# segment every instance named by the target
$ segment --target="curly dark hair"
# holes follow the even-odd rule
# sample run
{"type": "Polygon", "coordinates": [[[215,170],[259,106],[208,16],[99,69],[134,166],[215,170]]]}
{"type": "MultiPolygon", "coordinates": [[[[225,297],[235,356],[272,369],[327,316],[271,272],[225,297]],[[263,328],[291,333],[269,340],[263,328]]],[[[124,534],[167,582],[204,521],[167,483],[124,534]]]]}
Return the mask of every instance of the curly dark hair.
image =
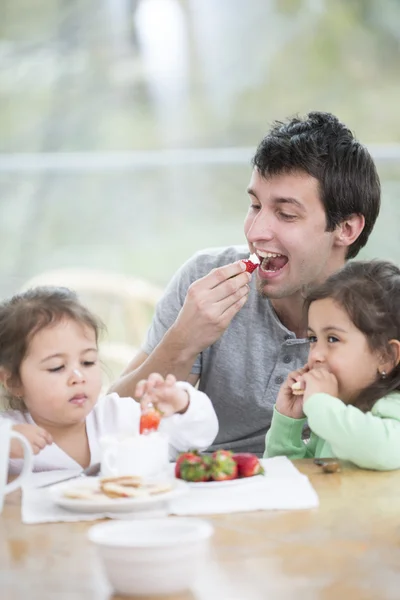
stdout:
{"type": "Polygon", "coordinates": [[[323,112],[311,112],[304,118],[295,117],[283,122],[276,121],[266,136],[259,145],[251,162],[265,179],[280,173],[301,171],[310,175],[318,181],[321,201],[326,212],[326,231],[332,231],[342,222],[354,214],[364,215],[365,225],[359,236],[348,248],[346,259],[354,258],[367,242],[379,213],[381,192],[380,181],[374,162],[366,147],[356,140],[351,131],[332,114],[323,112]]]}

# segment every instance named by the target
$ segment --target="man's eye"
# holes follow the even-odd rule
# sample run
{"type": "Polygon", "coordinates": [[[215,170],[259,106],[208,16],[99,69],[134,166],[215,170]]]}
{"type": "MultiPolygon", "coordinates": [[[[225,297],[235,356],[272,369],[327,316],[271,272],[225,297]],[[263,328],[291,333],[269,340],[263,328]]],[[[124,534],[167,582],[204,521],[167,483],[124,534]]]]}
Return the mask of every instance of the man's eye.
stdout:
{"type": "Polygon", "coordinates": [[[280,212],[279,215],[283,220],[291,221],[296,219],[296,215],[291,214],[283,212],[280,212]]]}
{"type": "Polygon", "coordinates": [[[312,335],[309,335],[308,338],[309,343],[316,343],[317,341],[317,337],[312,335]]]}
{"type": "Polygon", "coordinates": [[[333,336],[328,336],[328,342],[331,343],[339,342],[339,339],[337,337],[333,336]]]}
{"type": "Polygon", "coordinates": [[[64,367],[64,365],[62,365],[60,366],[48,369],[49,372],[56,372],[61,371],[64,367]]]}

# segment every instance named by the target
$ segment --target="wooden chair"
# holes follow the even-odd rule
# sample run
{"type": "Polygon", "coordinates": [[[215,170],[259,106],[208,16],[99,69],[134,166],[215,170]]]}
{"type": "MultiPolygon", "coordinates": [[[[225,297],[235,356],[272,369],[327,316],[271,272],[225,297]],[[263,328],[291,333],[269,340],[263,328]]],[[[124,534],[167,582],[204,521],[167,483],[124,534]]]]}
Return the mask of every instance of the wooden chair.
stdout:
{"type": "Polygon", "coordinates": [[[24,284],[23,290],[44,285],[64,286],[76,291],[81,301],[91,310],[102,319],[107,328],[107,334],[100,344],[100,356],[106,368],[106,378],[105,387],[120,374],[132,358],[143,341],[157,302],[161,296],[162,290],[157,286],[144,280],[130,276],[81,268],[73,269],[69,268],[45,272],[34,277],[24,284]]]}

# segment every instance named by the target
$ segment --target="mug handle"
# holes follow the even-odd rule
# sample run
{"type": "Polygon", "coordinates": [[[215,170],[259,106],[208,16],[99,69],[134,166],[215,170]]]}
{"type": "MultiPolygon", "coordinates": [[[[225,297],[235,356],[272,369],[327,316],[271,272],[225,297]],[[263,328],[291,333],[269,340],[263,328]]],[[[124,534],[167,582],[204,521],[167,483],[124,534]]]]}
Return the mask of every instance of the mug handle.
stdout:
{"type": "Polygon", "coordinates": [[[117,473],[116,460],[117,449],[114,445],[113,447],[109,447],[105,449],[103,460],[104,460],[104,466],[106,470],[106,471],[110,472],[113,476],[117,476],[119,474],[117,473]]]}
{"type": "Polygon", "coordinates": [[[13,438],[19,440],[23,448],[24,454],[24,464],[21,472],[15,480],[5,486],[5,494],[9,493],[15,490],[22,485],[22,484],[29,476],[32,470],[33,457],[33,453],[30,444],[26,438],[21,434],[15,431],[10,431],[10,439],[13,438]]]}

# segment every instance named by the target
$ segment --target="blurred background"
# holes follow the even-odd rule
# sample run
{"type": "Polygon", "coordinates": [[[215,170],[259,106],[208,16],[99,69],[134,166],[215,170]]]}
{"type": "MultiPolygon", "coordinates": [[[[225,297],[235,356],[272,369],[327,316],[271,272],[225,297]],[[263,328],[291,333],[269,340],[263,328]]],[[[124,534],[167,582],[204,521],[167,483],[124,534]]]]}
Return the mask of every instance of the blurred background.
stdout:
{"type": "Polygon", "coordinates": [[[108,323],[110,344],[107,360],[115,374],[141,340],[161,290],[182,262],[199,248],[244,242],[243,221],[248,203],[245,192],[250,175],[252,154],[273,120],[312,110],[331,111],[341,118],[373,152],[383,184],[383,205],[378,224],[363,256],[400,260],[400,0],[101,0],[0,0],[0,209],[1,213],[0,294],[2,298],[34,282],[62,282],[78,289],[108,323]]]}

